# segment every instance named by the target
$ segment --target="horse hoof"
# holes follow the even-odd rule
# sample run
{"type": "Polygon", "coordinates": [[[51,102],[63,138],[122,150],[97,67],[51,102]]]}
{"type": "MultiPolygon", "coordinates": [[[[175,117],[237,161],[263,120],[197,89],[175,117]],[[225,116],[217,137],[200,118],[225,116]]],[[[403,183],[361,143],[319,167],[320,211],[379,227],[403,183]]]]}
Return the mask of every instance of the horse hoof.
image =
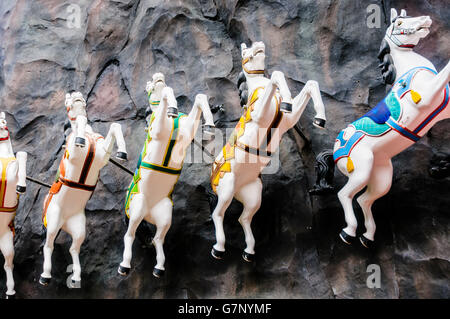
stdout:
{"type": "Polygon", "coordinates": [[[343,229],[339,235],[339,236],[343,242],[349,245],[352,245],[356,237],[348,235],[343,229]]]}
{"type": "Polygon", "coordinates": [[[167,112],[168,116],[176,118],[178,117],[178,109],[174,107],[169,107],[167,112]]]}
{"type": "Polygon", "coordinates": [[[211,254],[214,258],[219,260],[223,259],[223,258],[225,251],[219,251],[214,248],[213,249],[212,247],[211,254]]]}
{"type": "Polygon", "coordinates": [[[207,125],[205,125],[203,129],[204,133],[208,135],[212,135],[211,136],[215,134],[215,126],[207,125]]]}
{"type": "Polygon", "coordinates": [[[374,246],[374,241],[367,238],[363,235],[362,234],[359,238],[360,242],[364,247],[368,249],[372,249],[374,246]]]}
{"type": "Polygon", "coordinates": [[[118,272],[121,276],[127,276],[129,273],[130,272],[131,268],[120,266],[119,265],[118,272]]]}
{"type": "Polygon", "coordinates": [[[313,122],[313,125],[319,128],[323,129],[325,128],[326,120],[318,118],[315,118],[313,122]]]}
{"type": "Polygon", "coordinates": [[[19,194],[24,194],[26,191],[26,186],[21,186],[17,185],[16,188],[16,192],[19,194]]]}
{"type": "Polygon", "coordinates": [[[153,276],[157,278],[159,278],[163,276],[165,272],[164,270],[159,269],[155,267],[153,271],[153,276]]]}
{"type": "Polygon", "coordinates": [[[127,161],[128,160],[127,153],[123,152],[117,152],[116,157],[118,159],[123,161],[127,161]]]}
{"type": "Polygon", "coordinates": [[[80,137],[76,137],[75,141],[75,145],[79,147],[85,147],[86,143],[86,142],[85,138],[80,137]]]}
{"type": "Polygon", "coordinates": [[[42,277],[42,275],[39,280],[39,283],[44,286],[48,286],[50,284],[51,280],[51,278],[42,277]]]}
{"type": "Polygon", "coordinates": [[[245,261],[251,263],[254,261],[255,254],[251,254],[244,251],[242,255],[242,257],[244,260],[245,261]]]}
{"type": "Polygon", "coordinates": [[[282,102],[280,107],[281,111],[287,113],[291,113],[292,111],[292,105],[291,103],[283,102],[282,102]]]}
{"type": "Polygon", "coordinates": [[[11,295],[6,294],[5,300],[6,299],[15,299],[15,294],[11,295]]]}

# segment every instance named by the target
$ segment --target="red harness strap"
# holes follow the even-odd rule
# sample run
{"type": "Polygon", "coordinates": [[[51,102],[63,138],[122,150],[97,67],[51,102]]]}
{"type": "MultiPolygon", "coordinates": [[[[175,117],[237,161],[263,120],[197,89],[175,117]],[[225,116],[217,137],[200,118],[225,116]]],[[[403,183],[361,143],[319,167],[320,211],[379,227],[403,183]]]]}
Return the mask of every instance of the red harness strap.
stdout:
{"type": "Polygon", "coordinates": [[[64,161],[66,154],[61,160],[59,168],[59,175],[58,179],[52,186],[44,202],[42,218],[45,227],[46,225],[46,215],[47,209],[50,203],[53,196],[58,193],[63,185],[67,186],[67,187],[79,189],[92,192],[95,190],[96,185],[86,185],[85,182],[88,175],[94,159],[95,155],[95,145],[96,141],[103,137],[99,137],[94,141],[92,137],[88,134],[86,134],[89,144],[88,150],[80,176],[78,182],[73,181],[65,178],[65,168],[64,161]]]}

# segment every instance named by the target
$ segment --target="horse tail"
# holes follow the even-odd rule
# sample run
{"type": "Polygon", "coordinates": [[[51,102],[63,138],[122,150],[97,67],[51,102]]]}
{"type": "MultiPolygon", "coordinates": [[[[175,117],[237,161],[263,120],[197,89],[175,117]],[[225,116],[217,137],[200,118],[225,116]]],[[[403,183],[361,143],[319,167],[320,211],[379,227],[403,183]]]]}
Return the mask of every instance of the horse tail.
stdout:
{"type": "Polygon", "coordinates": [[[315,167],[316,175],[316,182],[312,189],[308,191],[312,195],[322,195],[327,194],[334,193],[334,187],[332,186],[334,178],[335,165],[332,150],[324,150],[316,156],[316,163],[315,167]]]}

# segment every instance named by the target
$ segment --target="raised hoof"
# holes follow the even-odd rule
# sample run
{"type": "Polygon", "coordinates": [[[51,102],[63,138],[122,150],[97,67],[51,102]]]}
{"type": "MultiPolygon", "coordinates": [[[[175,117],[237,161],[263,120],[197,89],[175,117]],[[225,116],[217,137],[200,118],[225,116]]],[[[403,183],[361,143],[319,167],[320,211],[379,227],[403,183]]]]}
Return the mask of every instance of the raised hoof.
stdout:
{"type": "Polygon", "coordinates": [[[204,125],[203,130],[204,133],[208,135],[214,135],[215,133],[215,126],[208,125],[204,125]]]}
{"type": "Polygon", "coordinates": [[[116,157],[118,159],[122,161],[126,161],[128,160],[127,153],[123,152],[117,152],[116,157]]]}
{"type": "Polygon", "coordinates": [[[339,235],[339,236],[343,242],[349,245],[352,245],[354,242],[356,237],[348,235],[343,229],[339,235]]]}
{"type": "Polygon", "coordinates": [[[319,128],[323,129],[325,128],[326,120],[318,118],[315,118],[313,122],[313,125],[319,128]]]}
{"type": "Polygon", "coordinates": [[[219,251],[214,248],[213,249],[212,247],[211,254],[214,258],[219,260],[223,259],[223,258],[225,251],[219,251]]]}
{"type": "Polygon", "coordinates": [[[39,280],[39,283],[43,286],[48,286],[50,284],[51,280],[51,278],[42,277],[42,275],[39,280]]]}
{"type": "Polygon", "coordinates": [[[291,103],[283,102],[282,102],[280,107],[281,111],[287,113],[291,113],[292,111],[292,105],[291,103]]]}
{"type": "Polygon", "coordinates": [[[24,194],[26,191],[26,186],[21,186],[17,185],[16,188],[16,192],[19,194],[24,194]]]}
{"type": "Polygon", "coordinates": [[[244,251],[242,255],[242,257],[244,260],[245,261],[251,263],[254,261],[255,254],[250,254],[244,251]]]}
{"type": "Polygon", "coordinates": [[[5,300],[6,299],[16,299],[15,294],[11,295],[6,294],[5,300]]]}
{"type": "Polygon", "coordinates": [[[178,117],[178,109],[174,107],[169,107],[167,112],[168,116],[176,118],[178,117]]]}
{"type": "Polygon", "coordinates": [[[159,278],[163,276],[165,272],[166,271],[156,268],[154,268],[153,272],[153,276],[157,278],[159,278]]]}
{"type": "Polygon", "coordinates": [[[130,272],[131,268],[120,266],[119,265],[118,272],[121,276],[127,276],[129,273],[130,272]]]}
{"type": "Polygon", "coordinates": [[[374,246],[374,241],[367,238],[363,235],[362,234],[359,238],[360,242],[364,247],[368,249],[372,249],[374,246]]]}
{"type": "Polygon", "coordinates": [[[84,138],[80,137],[76,137],[75,141],[75,145],[79,147],[85,147],[86,143],[86,140],[84,138]]]}

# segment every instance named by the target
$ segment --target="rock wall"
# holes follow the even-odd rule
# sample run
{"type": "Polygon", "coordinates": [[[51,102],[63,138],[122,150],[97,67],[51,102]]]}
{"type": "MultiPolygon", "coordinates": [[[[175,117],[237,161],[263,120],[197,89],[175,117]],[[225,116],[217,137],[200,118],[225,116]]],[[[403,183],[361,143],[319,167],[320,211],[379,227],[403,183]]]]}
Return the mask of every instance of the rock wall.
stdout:
{"type": "MultiPolygon", "coordinates": [[[[433,179],[428,174],[430,160],[438,153],[450,154],[450,122],[440,122],[420,141],[394,159],[394,182],[391,192],[374,205],[377,248],[372,252],[344,245],[337,236],[344,223],[343,212],[335,195],[310,196],[307,191],[314,183],[314,156],[324,149],[331,148],[338,132],[377,103],[386,93],[376,56],[389,19],[386,15],[391,7],[405,8],[410,15],[430,15],[433,20],[431,34],[415,48],[441,69],[448,61],[450,33],[450,8],[445,1],[319,1],[167,0],[78,0],[1,0],[0,8],[0,106],[7,114],[8,125],[12,133],[14,151],[28,151],[28,175],[52,183],[62,154],[65,121],[64,96],[68,90],[80,90],[87,97],[89,118],[94,129],[105,135],[112,121],[122,124],[129,154],[128,168],[134,169],[145,135],[146,82],[154,72],[164,72],[168,84],[174,89],[181,111],[188,112],[197,93],[207,93],[211,105],[224,103],[226,114],[216,115],[220,128],[233,127],[241,112],[236,84],[240,70],[240,43],[262,40],[266,43],[267,72],[284,71],[294,97],[310,78],[319,82],[328,116],[327,131],[321,131],[312,127],[313,111],[308,107],[299,123],[311,146],[292,131],[284,135],[280,150],[280,167],[275,174],[263,175],[264,190],[262,206],[253,221],[257,255],[254,264],[247,264],[240,258],[245,239],[238,221],[241,205],[234,201],[225,216],[227,248],[225,261],[216,261],[209,255],[215,236],[208,199],[210,163],[186,163],[174,193],[173,223],[165,242],[166,276],[158,280],[151,275],[155,260],[154,249],[135,241],[132,272],[126,279],[116,274],[121,258],[126,227],[123,221],[124,195],[131,177],[111,164],[102,170],[97,189],[86,207],[87,237],[82,247],[82,289],[68,289],[66,268],[71,262],[69,251],[70,237],[63,233],[57,238],[53,258],[53,283],[42,288],[37,281],[42,270],[42,205],[47,189],[31,183],[21,200],[16,219],[15,270],[17,297],[24,298],[219,298],[268,297],[283,298],[449,298],[449,178],[433,179]],[[377,263],[381,268],[381,289],[368,289],[366,266],[377,263]],[[368,28],[366,7],[373,3],[381,7],[381,28],[368,28]],[[79,5],[81,17],[79,27],[68,27],[73,2],[79,5]]],[[[346,180],[337,171],[335,185],[339,189],[346,180]]],[[[5,288],[5,273],[0,271],[0,287],[5,288]]]]}

